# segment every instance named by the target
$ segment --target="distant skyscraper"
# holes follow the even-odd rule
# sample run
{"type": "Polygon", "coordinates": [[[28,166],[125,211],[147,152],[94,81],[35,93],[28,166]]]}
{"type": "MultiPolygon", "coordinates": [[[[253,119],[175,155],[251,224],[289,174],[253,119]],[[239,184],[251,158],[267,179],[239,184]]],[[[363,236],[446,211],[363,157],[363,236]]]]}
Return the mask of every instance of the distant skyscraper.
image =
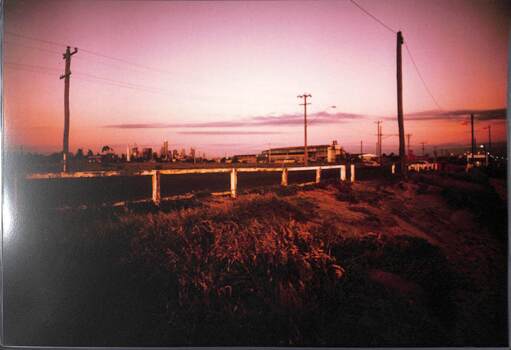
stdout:
{"type": "Polygon", "coordinates": [[[169,157],[169,153],[168,142],[166,139],[163,144],[162,152],[161,153],[161,157],[165,159],[168,159],[169,157]]]}
{"type": "Polygon", "coordinates": [[[190,158],[192,158],[194,163],[195,163],[196,159],[196,152],[195,148],[190,148],[190,158]]]}
{"type": "Polygon", "coordinates": [[[129,145],[127,145],[126,152],[126,158],[127,162],[130,162],[131,160],[131,150],[129,145]]]}
{"type": "Polygon", "coordinates": [[[142,149],[142,156],[144,160],[150,160],[154,157],[153,156],[152,148],[148,147],[142,149]]]}

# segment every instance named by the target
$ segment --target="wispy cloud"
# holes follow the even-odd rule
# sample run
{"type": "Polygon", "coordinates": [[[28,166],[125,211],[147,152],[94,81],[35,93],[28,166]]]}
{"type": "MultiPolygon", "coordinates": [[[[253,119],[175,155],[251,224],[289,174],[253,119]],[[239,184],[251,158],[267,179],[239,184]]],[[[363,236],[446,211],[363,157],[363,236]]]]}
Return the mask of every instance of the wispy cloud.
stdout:
{"type": "MultiPolygon", "coordinates": [[[[439,110],[433,110],[410,113],[405,114],[405,120],[421,121],[444,120],[456,120],[464,119],[472,114],[479,120],[506,120],[506,108],[500,108],[498,109],[492,109],[478,110],[464,109],[443,111],[439,110]]],[[[395,117],[388,117],[383,119],[391,120],[395,119],[395,117]]]]}
{"type": "Polygon", "coordinates": [[[178,134],[193,135],[263,135],[282,134],[281,132],[265,131],[179,131],[178,134]]]}
{"type": "MultiPolygon", "coordinates": [[[[239,121],[200,122],[196,123],[147,123],[119,124],[105,125],[104,128],[127,129],[139,129],[176,128],[220,128],[247,127],[270,126],[295,126],[303,125],[303,114],[284,114],[277,116],[256,116],[239,121]]],[[[312,124],[336,124],[354,120],[366,118],[367,116],[358,114],[346,113],[341,112],[331,113],[322,111],[309,114],[308,117],[312,124]]]]}
{"type": "MultiPolygon", "coordinates": [[[[323,111],[319,112],[308,114],[309,122],[316,124],[335,124],[353,120],[366,118],[366,116],[357,114],[339,112],[335,113],[330,113],[323,111]]],[[[260,125],[303,125],[303,121],[304,117],[303,114],[285,114],[278,116],[260,116],[252,118],[253,124],[260,125]]]]}
{"type": "MultiPolygon", "coordinates": [[[[125,129],[157,129],[170,128],[174,129],[219,128],[254,127],[273,126],[299,126],[303,125],[303,114],[295,113],[297,114],[283,114],[276,116],[256,116],[238,121],[227,121],[206,122],[188,123],[133,123],[105,125],[104,128],[125,129]]],[[[506,120],[506,108],[500,108],[498,109],[491,109],[479,110],[463,109],[443,111],[444,110],[433,110],[414,112],[405,114],[405,119],[411,121],[457,120],[461,120],[473,113],[478,120],[506,120]]],[[[369,118],[367,115],[342,112],[330,113],[323,111],[308,114],[309,123],[313,125],[317,124],[328,125],[337,124],[369,118]]],[[[233,131],[233,132],[221,131],[224,135],[235,134],[270,134],[275,132],[259,131],[250,132],[246,131],[233,131]]],[[[188,134],[205,135],[220,134],[220,132],[214,131],[194,131],[192,132],[180,131],[179,134],[188,134]]],[[[395,116],[390,117],[383,117],[384,120],[396,120],[395,116]]]]}

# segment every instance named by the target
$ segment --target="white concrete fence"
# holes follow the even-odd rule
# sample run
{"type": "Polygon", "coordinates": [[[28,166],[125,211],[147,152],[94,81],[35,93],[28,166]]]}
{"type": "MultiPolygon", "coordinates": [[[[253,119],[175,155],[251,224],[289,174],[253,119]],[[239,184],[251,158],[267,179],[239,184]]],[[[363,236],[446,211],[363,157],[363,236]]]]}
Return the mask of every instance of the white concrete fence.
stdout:
{"type": "MultiPolygon", "coordinates": [[[[89,178],[97,178],[121,176],[152,176],[152,192],[151,201],[158,205],[162,200],[175,198],[175,196],[161,198],[161,175],[205,174],[218,173],[230,173],[230,190],[222,192],[214,192],[213,195],[229,195],[233,198],[237,197],[238,178],[238,173],[277,172],[281,172],[281,186],[288,186],[288,173],[296,171],[315,171],[315,181],[301,184],[299,185],[305,185],[317,183],[321,182],[321,174],[322,170],[339,169],[339,181],[347,181],[347,172],[346,165],[329,165],[327,166],[289,167],[271,167],[265,168],[261,167],[243,168],[211,168],[179,169],[147,170],[129,173],[125,171],[99,171],[77,172],[65,173],[67,172],[49,173],[35,173],[27,175],[26,179],[30,180],[45,179],[66,179],[89,178]]],[[[417,163],[408,165],[408,170],[423,171],[432,170],[436,171],[440,169],[438,163],[431,163],[425,164],[417,163]]],[[[355,170],[355,164],[350,164],[350,182],[355,182],[356,177],[355,170]]],[[[391,170],[392,175],[396,175],[396,166],[392,163],[391,170]]],[[[119,202],[120,205],[126,202],[119,202]]]]}
{"type": "Polygon", "coordinates": [[[417,172],[430,170],[437,171],[439,170],[439,163],[425,163],[427,164],[419,163],[415,163],[413,164],[409,164],[408,166],[408,170],[413,170],[417,172]]]}
{"type": "MultiPolygon", "coordinates": [[[[27,175],[26,179],[32,180],[43,179],[63,179],[86,178],[114,177],[117,176],[152,176],[152,195],[151,199],[154,204],[159,205],[161,200],[173,198],[173,197],[161,198],[161,175],[203,174],[218,173],[230,173],[230,191],[211,193],[214,195],[229,195],[235,199],[237,195],[237,173],[243,173],[266,172],[281,172],[281,186],[288,186],[288,173],[295,171],[316,171],[315,182],[306,183],[301,185],[319,183],[321,179],[321,174],[322,170],[335,169],[340,169],[339,178],[340,181],[346,181],[346,165],[330,165],[328,166],[290,167],[260,168],[221,168],[179,169],[151,170],[146,170],[132,173],[128,173],[121,171],[96,171],[67,173],[63,172],[55,173],[36,173],[27,175]]],[[[353,163],[350,166],[350,181],[355,183],[355,167],[353,163]]]]}

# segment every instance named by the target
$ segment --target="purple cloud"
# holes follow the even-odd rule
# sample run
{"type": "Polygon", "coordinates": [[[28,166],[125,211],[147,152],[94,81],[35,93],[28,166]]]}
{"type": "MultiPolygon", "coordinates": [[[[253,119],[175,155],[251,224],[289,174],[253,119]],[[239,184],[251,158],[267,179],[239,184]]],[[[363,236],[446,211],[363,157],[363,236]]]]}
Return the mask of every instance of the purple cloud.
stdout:
{"type": "MultiPolygon", "coordinates": [[[[196,123],[147,123],[125,124],[116,124],[103,126],[106,128],[129,129],[160,128],[216,128],[220,127],[224,128],[241,127],[266,126],[284,126],[303,125],[303,114],[284,114],[277,116],[257,116],[239,121],[202,122],[196,123]]],[[[329,113],[324,111],[309,114],[308,117],[311,124],[333,124],[342,123],[351,120],[366,118],[366,116],[357,114],[339,112],[335,113],[329,113]]]]}
{"type": "Polygon", "coordinates": [[[282,134],[281,132],[265,131],[179,131],[178,134],[193,135],[263,135],[282,134]]]}
{"type": "MultiPolygon", "coordinates": [[[[473,110],[466,109],[445,111],[435,110],[423,111],[405,114],[405,120],[416,121],[445,120],[457,120],[464,119],[474,113],[475,118],[479,120],[505,120],[507,111],[504,107],[499,109],[473,110]]],[[[387,117],[383,119],[390,120],[394,120],[398,117],[387,117]]]]}

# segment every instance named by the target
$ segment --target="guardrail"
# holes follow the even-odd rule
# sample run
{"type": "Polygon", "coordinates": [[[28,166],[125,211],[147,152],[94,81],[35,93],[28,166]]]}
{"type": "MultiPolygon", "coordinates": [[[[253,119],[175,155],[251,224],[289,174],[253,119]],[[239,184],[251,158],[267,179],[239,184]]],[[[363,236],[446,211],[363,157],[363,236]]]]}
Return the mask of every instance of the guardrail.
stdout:
{"type": "Polygon", "coordinates": [[[439,163],[425,163],[427,164],[419,163],[415,163],[413,164],[409,164],[408,166],[408,170],[413,170],[417,172],[428,170],[432,170],[436,171],[439,170],[439,163]]]}
{"type": "MultiPolygon", "coordinates": [[[[281,186],[288,186],[288,172],[299,171],[316,171],[316,175],[314,183],[319,183],[321,179],[321,171],[331,169],[340,169],[339,178],[340,181],[347,181],[346,165],[330,165],[328,166],[289,167],[261,168],[210,168],[188,169],[175,169],[147,170],[135,172],[117,171],[99,171],[77,172],[68,173],[64,172],[52,173],[35,173],[27,175],[26,179],[30,180],[47,179],[62,179],[85,178],[111,177],[120,176],[152,176],[152,193],[151,200],[155,205],[159,205],[162,200],[167,199],[172,197],[162,198],[160,189],[161,179],[161,175],[203,174],[214,173],[230,173],[230,191],[214,193],[220,195],[229,195],[235,199],[237,195],[237,174],[245,172],[247,173],[254,172],[281,172],[281,186]]],[[[355,164],[350,164],[350,181],[355,183],[355,164]]]]}

